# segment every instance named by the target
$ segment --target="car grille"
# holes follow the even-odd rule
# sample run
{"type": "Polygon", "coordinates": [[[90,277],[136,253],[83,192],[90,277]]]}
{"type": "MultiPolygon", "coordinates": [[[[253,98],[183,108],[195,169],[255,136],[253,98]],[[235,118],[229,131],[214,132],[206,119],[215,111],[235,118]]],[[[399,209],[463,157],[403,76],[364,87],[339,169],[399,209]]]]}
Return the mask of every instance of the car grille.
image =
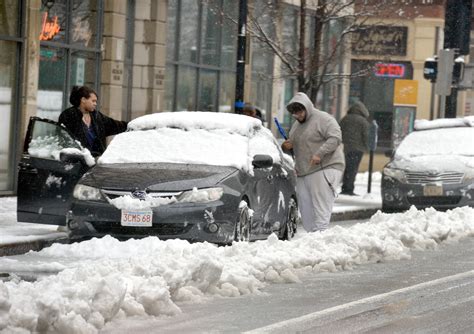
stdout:
{"type": "Polygon", "coordinates": [[[463,177],[463,173],[451,172],[447,172],[435,174],[430,174],[423,172],[406,172],[406,177],[407,183],[412,184],[420,184],[422,185],[427,184],[438,183],[440,182],[444,184],[458,184],[462,182],[463,177]]]}
{"type": "Polygon", "coordinates": [[[453,206],[457,205],[460,201],[462,197],[460,196],[416,196],[412,197],[407,197],[408,202],[412,205],[419,206],[434,206],[453,205],[453,206]]]}
{"type": "MultiPolygon", "coordinates": [[[[123,196],[129,196],[135,198],[136,198],[131,191],[122,191],[112,190],[102,189],[102,193],[110,200],[123,196]]],[[[152,198],[165,198],[178,197],[183,192],[179,191],[174,191],[176,192],[146,192],[147,196],[151,197],[152,198]]]]}
{"type": "Polygon", "coordinates": [[[187,233],[193,226],[193,224],[170,224],[166,223],[162,224],[157,224],[150,227],[130,227],[117,225],[116,223],[104,222],[90,222],[90,223],[98,233],[108,233],[118,235],[179,235],[187,233]]]}

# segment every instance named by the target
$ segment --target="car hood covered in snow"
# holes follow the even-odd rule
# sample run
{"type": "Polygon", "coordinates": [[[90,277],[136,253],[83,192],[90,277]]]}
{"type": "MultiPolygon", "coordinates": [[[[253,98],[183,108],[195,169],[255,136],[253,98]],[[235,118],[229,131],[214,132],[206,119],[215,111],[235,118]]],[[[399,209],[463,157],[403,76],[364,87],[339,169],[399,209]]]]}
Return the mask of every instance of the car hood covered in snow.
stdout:
{"type": "Polygon", "coordinates": [[[145,189],[153,191],[174,191],[192,189],[193,187],[200,188],[210,187],[215,185],[225,178],[233,173],[237,172],[236,168],[230,167],[188,164],[157,163],[141,164],[124,164],[106,164],[97,166],[83,176],[79,183],[99,188],[119,190],[126,190],[145,189]]]}
{"type": "Polygon", "coordinates": [[[416,172],[444,172],[453,171],[464,172],[468,170],[474,170],[474,157],[458,156],[427,155],[429,156],[404,157],[396,159],[389,163],[387,167],[416,172]]]}

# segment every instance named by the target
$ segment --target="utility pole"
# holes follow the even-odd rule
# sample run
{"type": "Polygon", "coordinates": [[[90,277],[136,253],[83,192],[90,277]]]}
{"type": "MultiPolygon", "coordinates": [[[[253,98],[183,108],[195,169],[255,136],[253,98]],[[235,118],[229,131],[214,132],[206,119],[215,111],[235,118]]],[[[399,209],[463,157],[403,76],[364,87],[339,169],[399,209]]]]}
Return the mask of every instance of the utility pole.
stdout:
{"type": "MultiPolygon", "coordinates": [[[[471,20],[472,12],[472,0],[447,0],[445,10],[445,27],[444,32],[445,36],[444,45],[444,49],[451,49],[456,51],[455,58],[461,55],[469,55],[470,41],[471,20]]],[[[445,117],[450,118],[456,118],[457,100],[458,90],[456,85],[452,90],[450,94],[446,95],[445,113],[445,117]]]]}
{"type": "Polygon", "coordinates": [[[247,0],[239,0],[239,10],[238,27],[237,56],[236,77],[235,106],[235,113],[241,114],[244,104],[244,86],[245,80],[246,46],[246,42],[247,8],[247,0]]]}

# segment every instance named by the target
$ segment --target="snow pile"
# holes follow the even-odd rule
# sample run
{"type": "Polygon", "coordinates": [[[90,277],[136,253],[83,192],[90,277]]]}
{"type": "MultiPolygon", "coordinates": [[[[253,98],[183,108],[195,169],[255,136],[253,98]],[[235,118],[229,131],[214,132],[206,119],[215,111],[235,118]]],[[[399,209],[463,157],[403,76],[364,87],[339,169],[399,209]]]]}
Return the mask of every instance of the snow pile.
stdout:
{"type": "MultiPolygon", "coordinates": [[[[78,149],[80,148],[64,147],[72,143],[64,143],[62,139],[56,136],[46,136],[42,137],[40,136],[31,140],[28,149],[28,153],[33,157],[48,159],[52,159],[60,161],[61,153],[68,154],[73,154],[82,155],[87,165],[91,167],[95,165],[95,160],[88,149],[84,148],[78,149]]],[[[81,146],[77,141],[75,146],[81,146]]]]}
{"type": "MultiPolygon", "coordinates": [[[[212,296],[239,296],[245,294],[257,293],[268,282],[299,282],[300,275],[325,271],[349,270],[363,263],[406,259],[410,258],[410,250],[435,249],[441,242],[455,242],[463,237],[474,236],[474,209],[465,207],[446,212],[438,212],[432,209],[419,211],[414,208],[403,214],[385,214],[378,212],[369,222],[346,228],[336,226],[322,233],[304,234],[290,242],[278,240],[274,234],[266,240],[253,243],[238,243],[228,247],[218,247],[208,243],[190,243],[179,240],[160,241],[157,237],[122,242],[110,237],[69,245],[56,244],[36,254],[51,257],[45,265],[51,271],[56,264],[58,275],[44,277],[34,282],[27,282],[16,279],[0,283],[0,329],[9,332],[21,329],[36,332],[96,333],[109,321],[132,316],[147,316],[174,315],[181,312],[179,304],[185,302],[200,302],[212,296]]],[[[12,259],[0,259],[0,269],[5,266],[12,267],[12,259]]]]}
{"type": "Polygon", "coordinates": [[[204,112],[191,112],[183,111],[181,112],[163,112],[151,114],[139,117],[129,122],[128,129],[134,130],[157,129],[166,127],[173,128],[177,128],[186,130],[197,129],[213,130],[220,129],[225,129],[233,133],[237,133],[246,136],[250,135],[257,129],[263,128],[260,120],[243,115],[226,113],[204,112]]]}
{"type": "Polygon", "coordinates": [[[248,168],[248,138],[239,134],[234,134],[221,130],[212,131],[197,129],[187,131],[174,128],[161,128],[154,130],[132,131],[119,134],[112,141],[105,152],[98,160],[98,164],[129,163],[185,163],[230,166],[238,168],[248,168]]]}
{"type": "Polygon", "coordinates": [[[431,120],[421,119],[415,120],[414,126],[415,130],[423,130],[439,128],[456,127],[463,127],[470,126],[470,127],[474,126],[474,116],[467,116],[460,118],[452,118],[446,119],[446,118],[431,120]]]}
{"type": "MultiPolygon", "coordinates": [[[[265,128],[261,128],[246,136],[236,131],[240,127],[238,122],[234,126],[227,129],[211,129],[191,128],[187,129],[166,127],[139,131],[130,131],[116,135],[105,152],[98,160],[98,164],[137,163],[176,163],[195,164],[234,167],[252,173],[253,167],[251,163],[253,158],[257,154],[264,154],[272,156],[274,163],[281,163],[282,158],[276,142],[270,131],[265,128]]],[[[225,114],[229,116],[238,116],[238,118],[251,118],[246,116],[225,114]]],[[[288,162],[292,164],[291,157],[285,157],[288,162]]],[[[185,123],[183,127],[191,124],[185,123]]],[[[210,127],[215,124],[211,122],[210,127]]],[[[210,113],[214,115],[220,114],[210,113]]]]}
{"type": "Polygon", "coordinates": [[[397,149],[395,159],[407,159],[414,157],[438,155],[447,156],[461,156],[474,157],[474,145],[470,145],[467,143],[474,143],[474,128],[468,127],[459,127],[457,128],[451,128],[435,129],[427,131],[415,131],[411,133],[405,138],[397,149]]]}
{"type": "Polygon", "coordinates": [[[155,198],[148,195],[143,199],[134,198],[130,195],[126,195],[115,198],[108,201],[118,209],[138,210],[143,209],[148,209],[178,202],[183,203],[202,203],[214,201],[220,199],[223,194],[223,189],[219,187],[213,188],[197,189],[195,186],[193,189],[179,194],[178,199],[174,196],[168,197],[159,197],[155,198]]]}

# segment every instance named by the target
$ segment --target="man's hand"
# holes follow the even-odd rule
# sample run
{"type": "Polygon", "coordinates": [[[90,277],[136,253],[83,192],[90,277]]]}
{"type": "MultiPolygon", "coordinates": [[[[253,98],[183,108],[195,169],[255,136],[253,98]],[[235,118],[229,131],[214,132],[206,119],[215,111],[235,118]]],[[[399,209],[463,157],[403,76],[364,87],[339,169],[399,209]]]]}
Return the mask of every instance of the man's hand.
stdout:
{"type": "Polygon", "coordinates": [[[310,162],[311,165],[317,165],[321,163],[321,158],[320,156],[315,154],[315,155],[312,156],[310,162]]]}
{"type": "Polygon", "coordinates": [[[282,144],[281,146],[283,151],[291,151],[293,149],[293,145],[290,140],[285,140],[282,144]]]}

